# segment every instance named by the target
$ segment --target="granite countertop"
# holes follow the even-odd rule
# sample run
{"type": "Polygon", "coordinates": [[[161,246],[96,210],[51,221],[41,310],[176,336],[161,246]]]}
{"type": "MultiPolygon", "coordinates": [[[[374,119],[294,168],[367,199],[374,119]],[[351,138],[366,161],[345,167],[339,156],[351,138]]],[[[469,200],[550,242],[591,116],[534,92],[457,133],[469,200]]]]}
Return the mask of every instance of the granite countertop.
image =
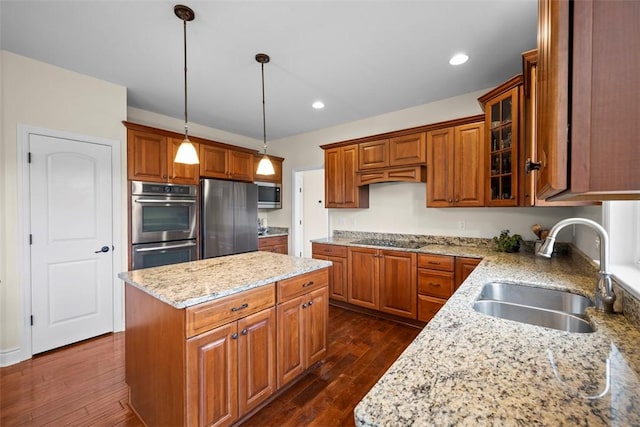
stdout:
{"type": "Polygon", "coordinates": [[[258,237],[259,238],[275,237],[280,236],[288,236],[288,233],[286,232],[273,232],[275,233],[269,232],[265,232],[267,233],[259,234],[258,237]]]}
{"type": "Polygon", "coordinates": [[[178,309],[191,306],[302,274],[330,266],[332,262],[312,259],[300,258],[274,253],[257,251],[246,253],[150,268],[120,273],[117,277],[178,309]]]}
{"type": "MultiPolygon", "coordinates": [[[[521,281],[541,287],[570,290],[593,298],[596,276],[586,263],[567,256],[549,259],[538,258],[531,254],[504,254],[485,249],[431,245],[413,251],[462,256],[483,256],[483,260],[456,292],[356,407],[354,413],[356,426],[501,425],[640,425],[640,331],[622,315],[606,315],[590,308],[587,312],[595,333],[570,333],[492,317],[475,311],[473,304],[484,284],[493,280],[521,281]]],[[[316,242],[335,244],[350,244],[348,239],[321,239],[316,242]]]]}

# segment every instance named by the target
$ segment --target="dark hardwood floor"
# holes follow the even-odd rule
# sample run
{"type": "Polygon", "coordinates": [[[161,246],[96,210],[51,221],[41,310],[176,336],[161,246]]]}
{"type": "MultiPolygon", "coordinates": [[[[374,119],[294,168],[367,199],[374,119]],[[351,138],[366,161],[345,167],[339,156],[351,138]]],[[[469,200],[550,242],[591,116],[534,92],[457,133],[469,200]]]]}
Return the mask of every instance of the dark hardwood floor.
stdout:
{"type": "MultiPolygon", "coordinates": [[[[124,332],[103,336],[37,356],[30,360],[0,369],[0,426],[6,426],[143,426],[127,405],[127,387],[124,381],[124,332]]],[[[330,306],[329,333],[330,349],[327,357],[312,368],[308,374],[242,425],[247,426],[352,426],[354,407],[418,333],[420,329],[330,306]]]]}

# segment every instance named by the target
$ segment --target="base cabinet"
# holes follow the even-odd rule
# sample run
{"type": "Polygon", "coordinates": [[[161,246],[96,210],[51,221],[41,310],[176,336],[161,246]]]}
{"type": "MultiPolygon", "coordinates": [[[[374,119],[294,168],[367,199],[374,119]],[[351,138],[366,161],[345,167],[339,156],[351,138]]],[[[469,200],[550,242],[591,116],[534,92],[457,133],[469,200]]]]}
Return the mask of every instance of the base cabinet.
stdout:
{"type": "Polygon", "coordinates": [[[399,316],[415,319],[417,314],[416,299],[416,254],[408,252],[383,250],[368,248],[350,247],[348,251],[349,268],[348,299],[349,303],[399,316]]]}
{"type": "Polygon", "coordinates": [[[329,280],[329,298],[335,300],[347,302],[348,267],[347,246],[342,246],[317,243],[312,243],[312,258],[331,261],[334,264],[330,267],[329,280]]]}
{"type": "Polygon", "coordinates": [[[319,287],[313,291],[282,300],[277,306],[278,326],[278,358],[277,383],[279,388],[296,378],[309,367],[324,357],[328,350],[327,331],[328,319],[328,277],[325,271],[324,279],[318,275],[316,280],[309,280],[300,284],[314,282],[307,287],[319,287]]]}
{"type": "Polygon", "coordinates": [[[284,254],[288,254],[288,236],[275,236],[271,237],[260,237],[258,240],[258,251],[267,251],[271,252],[284,254]]]}

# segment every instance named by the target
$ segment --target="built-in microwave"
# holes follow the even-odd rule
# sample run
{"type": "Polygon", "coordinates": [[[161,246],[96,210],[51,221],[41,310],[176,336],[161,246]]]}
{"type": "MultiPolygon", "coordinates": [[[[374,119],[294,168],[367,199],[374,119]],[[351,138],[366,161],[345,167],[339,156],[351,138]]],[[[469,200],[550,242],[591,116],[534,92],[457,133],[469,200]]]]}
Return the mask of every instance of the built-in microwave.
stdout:
{"type": "Polygon", "coordinates": [[[276,183],[264,182],[255,182],[258,187],[258,208],[262,209],[266,208],[277,209],[281,209],[281,185],[276,183]]]}

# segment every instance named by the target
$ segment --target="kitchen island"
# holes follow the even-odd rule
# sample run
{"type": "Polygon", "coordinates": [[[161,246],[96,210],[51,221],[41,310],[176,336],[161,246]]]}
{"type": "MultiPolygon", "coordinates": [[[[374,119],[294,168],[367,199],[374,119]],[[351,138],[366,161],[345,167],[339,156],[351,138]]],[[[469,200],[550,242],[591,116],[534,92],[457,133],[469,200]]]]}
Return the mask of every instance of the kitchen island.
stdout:
{"type": "Polygon", "coordinates": [[[312,365],[323,358],[327,351],[328,283],[328,269],[330,262],[292,257],[268,252],[251,252],[242,254],[126,272],[118,276],[126,282],[125,294],[126,302],[125,367],[131,407],[146,425],[229,425],[249,416],[285,386],[298,378],[312,365]]]}
{"type": "MultiPolygon", "coordinates": [[[[503,254],[485,250],[484,259],[414,341],[356,407],[354,413],[357,426],[497,425],[640,425],[640,334],[637,324],[620,314],[607,315],[588,308],[587,315],[596,332],[590,333],[571,333],[492,317],[475,311],[473,305],[485,283],[501,280],[526,283],[541,287],[567,290],[593,298],[596,276],[594,269],[576,256],[544,259],[528,254],[503,254]]],[[[436,245],[420,247],[417,252],[440,253],[457,253],[457,249],[436,245]]],[[[637,301],[633,302],[618,292],[618,299],[625,299],[625,309],[629,308],[629,318],[637,317],[637,301]]],[[[335,243],[349,244],[342,240],[335,243]]]]}

